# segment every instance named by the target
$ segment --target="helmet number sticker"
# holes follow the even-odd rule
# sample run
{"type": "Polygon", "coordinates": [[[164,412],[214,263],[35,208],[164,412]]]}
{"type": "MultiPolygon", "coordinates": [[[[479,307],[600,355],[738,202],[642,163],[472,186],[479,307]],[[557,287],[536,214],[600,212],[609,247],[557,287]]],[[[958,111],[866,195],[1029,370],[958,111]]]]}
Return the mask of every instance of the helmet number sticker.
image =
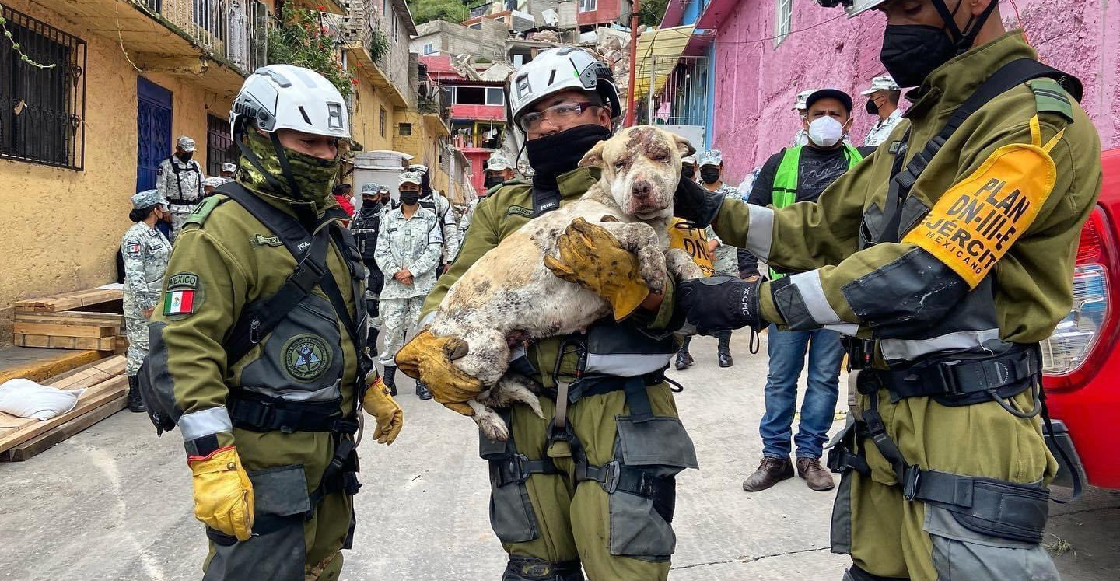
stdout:
{"type": "Polygon", "coordinates": [[[328,117],[327,123],[329,128],[333,130],[340,130],[344,128],[343,126],[342,107],[340,103],[327,103],[328,117]]]}

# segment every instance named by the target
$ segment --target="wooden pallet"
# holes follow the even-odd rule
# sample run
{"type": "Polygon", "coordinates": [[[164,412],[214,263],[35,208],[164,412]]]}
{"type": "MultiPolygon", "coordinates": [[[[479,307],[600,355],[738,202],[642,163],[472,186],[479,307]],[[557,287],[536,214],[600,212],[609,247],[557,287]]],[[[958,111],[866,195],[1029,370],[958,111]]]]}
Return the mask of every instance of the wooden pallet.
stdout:
{"type": "Polygon", "coordinates": [[[16,303],[13,319],[13,344],[26,347],[93,350],[109,352],[116,351],[118,346],[114,338],[124,334],[124,319],[117,305],[121,298],[121,291],[113,289],[95,289],[88,291],[83,291],[24,301],[16,303]],[[114,310],[119,312],[106,312],[66,310],[70,308],[114,310]]]}
{"type": "Polygon", "coordinates": [[[126,360],[123,356],[115,356],[65,377],[44,383],[63,389],[86,389],[73,410],[46,421],[18,417],[0,412],[0,460],[6,459],[16,461],[28,458],[75,434],[123,408],[128,386],[127,378],[124,374],[126,360]],[[8,453],[18,448],[17,452],[8,453]]]}
{"type": "Polygon", "coordinates": [[[79,291],[20,301],[12,304],[16,311],[45,312],[53,312],[68,311],[85,307],[90,307],[123,299],[123,291],[119,289],[88,289],[90,290],[79,291]]]}

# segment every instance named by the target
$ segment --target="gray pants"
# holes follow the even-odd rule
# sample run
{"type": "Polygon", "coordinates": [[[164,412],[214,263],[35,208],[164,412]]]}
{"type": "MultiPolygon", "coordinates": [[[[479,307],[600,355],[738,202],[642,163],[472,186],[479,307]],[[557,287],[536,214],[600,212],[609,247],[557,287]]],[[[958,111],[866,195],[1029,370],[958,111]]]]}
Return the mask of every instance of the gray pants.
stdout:
{"type": "Polygon", "coordinates": [[[127,376],[135,376],[149,350],[149,334],[148,330],[149,320],[145,319],[139,311],[131,312],[131,308],[125,315],[126,333],[128,341],[126,372],[127,376]]]}
{"type": "Polygon", "coordinates": [[[193,210],[193,206],[181,205],[173,205],[169,207],[171,214],[171,234],[170,241],[174,242],[184,225],[187,219],[193,210]]]}
{"type": "Polygon", "coordinates": [[[379,362],[384,366],[395,366],[395,355],[404,345],[407,339],[415,334],[421,308],[426,297],[422,295],[404,299],[380,299],[380,315],[383,320],[384,350],[379,358],[379,362]]]}

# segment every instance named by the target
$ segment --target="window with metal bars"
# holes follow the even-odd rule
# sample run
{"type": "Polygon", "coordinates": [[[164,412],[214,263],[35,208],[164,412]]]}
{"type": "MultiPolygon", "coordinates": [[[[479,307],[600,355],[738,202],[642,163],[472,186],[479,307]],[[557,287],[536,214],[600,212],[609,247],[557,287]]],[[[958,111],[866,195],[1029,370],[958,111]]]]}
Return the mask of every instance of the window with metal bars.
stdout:
{"type": "Polygon", "coordinates": [[[238,156],[237,149],[234,145],[231,135],[229,120],[211,115],[207,115],[207,153],[206,176],[219,176],[222,164],[229,162],[236,163],[238,156]]]}
{"type": "Polygon", "coordinates": [[[2,12],[11,40],[0,38],[0,158],[80,170],[84,167],[84,132],[86,43],[81,39],[4,6],[2,12]],[[43,65],[49,68],[42,68],[31,63],[43,65]],[[32,62],[26,62],[20,53],[32,62]]]}

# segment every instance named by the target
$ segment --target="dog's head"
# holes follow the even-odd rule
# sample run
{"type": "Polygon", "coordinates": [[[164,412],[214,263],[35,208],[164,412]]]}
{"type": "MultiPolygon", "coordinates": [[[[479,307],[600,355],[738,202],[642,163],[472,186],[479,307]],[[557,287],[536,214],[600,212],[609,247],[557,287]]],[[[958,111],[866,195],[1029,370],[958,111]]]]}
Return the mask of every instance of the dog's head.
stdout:
{"type": "Polygon", "coordinates": [[[580,161],[579,166],[596,166],[602,168],[601,183],[625,214],[644,220],[671,217],[673,210],[674,193],[681,175],[681,157],[693,154],[694,150],[686,139],[652,126],[637,126],[622,130],[610,139],[597,143],[580,161]]]}

